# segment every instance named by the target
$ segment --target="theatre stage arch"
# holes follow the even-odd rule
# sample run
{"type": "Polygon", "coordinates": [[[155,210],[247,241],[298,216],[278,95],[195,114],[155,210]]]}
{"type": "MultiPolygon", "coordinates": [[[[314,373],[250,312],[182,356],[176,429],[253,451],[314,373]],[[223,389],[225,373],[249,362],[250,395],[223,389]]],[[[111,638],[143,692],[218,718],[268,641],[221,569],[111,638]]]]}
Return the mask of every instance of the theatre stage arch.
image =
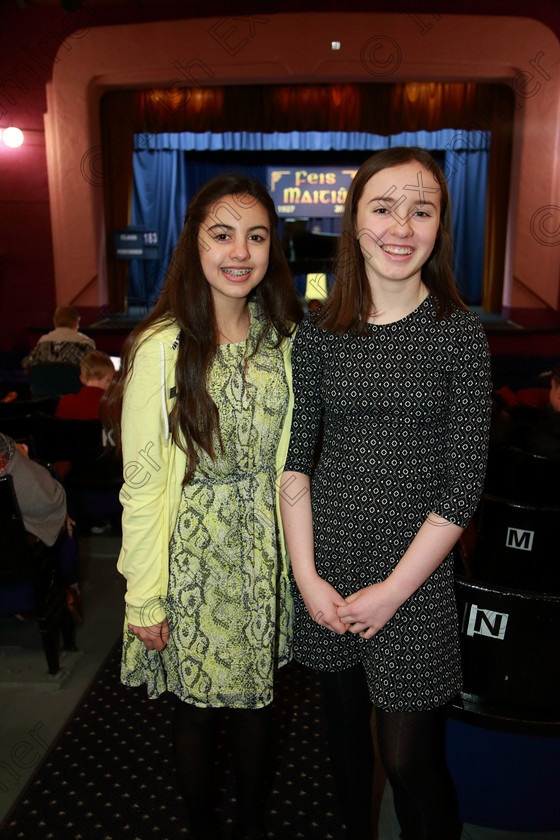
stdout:
{"type": "Polygon", "coordinates": [[[171,88],[179,82],[200,85],[431,81],[440,82],[467,81],[511,84],[515,96],[511,191],[507,208],[508,232],[503,301],[505,314],[529,310],[558,313],[560,295],[560,46],[554,34],[537,20],[509,17],[413,14],[303,14],[261,15],[86,28],[70,35],[60,47],[47,91],[46,136],[57,302],[71,302],[84,307],[103,307],[108,301],[103,200],[104,183],[100,172],[101,136],[98,102],[106,91],[135,88],[171,88]],[[332,49],[332,42],[340,42],[340,49],[332,49]]]}

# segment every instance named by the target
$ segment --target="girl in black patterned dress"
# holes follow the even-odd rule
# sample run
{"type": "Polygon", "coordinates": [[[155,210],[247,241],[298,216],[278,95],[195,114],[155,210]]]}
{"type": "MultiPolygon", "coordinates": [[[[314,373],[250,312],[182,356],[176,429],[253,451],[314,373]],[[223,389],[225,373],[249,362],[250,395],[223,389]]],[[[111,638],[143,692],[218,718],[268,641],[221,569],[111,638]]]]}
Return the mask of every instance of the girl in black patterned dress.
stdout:
{"type": "Polygon", "coordinates": [[[461,690],[458,623],[453,584],[452,549],[476,507],[484,480],[491,391],[487,343],[478,317],[465,308],[455,289],[451,265],[451,215],[446,180],[430,154],[418,148],[395,148],[375,154],[358,170],[347,198],[335,282],[325,306],[301,324],[293,346],[294,422],[281,495],[284,524],[296,588],[295,659],[321,672],[329,722],[329,740],[345,821],[354,840],[372,838],[371,803],[373,752],[369,729],[372,702],[375,707],[381,758],[391,784],[403,839],[410,840],[452,840],[461,834],[455,799],[436,734],[436,711],[461,690]],[[321,420],[325,437],[316,469],[312,470],[321,420]]]}

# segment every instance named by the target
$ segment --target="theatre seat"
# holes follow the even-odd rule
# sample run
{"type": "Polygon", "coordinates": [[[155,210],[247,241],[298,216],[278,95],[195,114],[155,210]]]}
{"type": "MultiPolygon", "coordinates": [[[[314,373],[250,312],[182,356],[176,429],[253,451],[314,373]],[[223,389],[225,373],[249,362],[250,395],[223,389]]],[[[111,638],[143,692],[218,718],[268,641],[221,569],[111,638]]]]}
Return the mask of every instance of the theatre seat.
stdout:
{"type": "Polygon", "coordinates": [[[8,402],[0,402],[0,419],[16,416],[26,416],[33,415],[40,412],[48,414],[54,415],[59,398],[56,395],[39,399],[18,399],[8,402]]]}
{"type": "Polygon", "coordinates": [[[34,365],[29,370],[30,389],[33,397],[37,399],[55,396],[60,396],[72,393],[78,393],[82,386],[80,379],[80,371],[79,366],[60,363],[34,365]]]}
{"type": "Polygon", "coordinates": [[[26,443],[32,452],[33,446],[34,419],[32,415],[12,415],[2,416],[0,412],[0,432],[10,437],[15,441],[19,443],[26,443]]]}
{"type": "Polygon", "coordinates": [[[514,501],[535,505],[560,506],[560,484],[558,480],[559,462],[552,459],[525,451],[517,447],[507,446],[490,446],[485,487],[487,493],[514,501]]]}
{"type": "Polygon", "coordinates": [[[111,519],[119,523],[122,510],[118,497],[122,481],[122,461],[114,456],[110,446],[106,446],[107,441],[100,420],[78,420],[54,417],[46,415],[37,415],[35,419],[34,436],[35,452],[37,459],[51,463],[69,462],[72,468],[63,478],[71,514],[83,519],[111,519]]]}
{"type": "Polygon", "coordinates": [[[476,537],[473,554],[468,561],[474,578],[487,584],[519,590],[560,594],[560,565],[558,545],[559,539],[560,507],[531,505],[513,501],[484,493],[478,512],[476,537]]]}
{"type": "Polygon", "coordinates": [[[460,636],[464,684],[463,692],[447,707],[446,745],[447,761],[456,789],[461,817],[467,823],[509,832],[511,837],[537,836],[537,832],[554,832],[558,825],[558,791],[560,787],[560,710],[558,702],[558,687],[560,683],[560,659],[558,655],[558,628],[560,621],[560,597],[548,594],[514,591],[480,582],[463,573],[456,576],[456,590],[461,632],[460,636]]]}
{"type": "Polygon", "coordinates": [[[549,720],[559,722],[558,689],[560,682],[560,660],[557,647],[558,627],[560,620],[560,598],[554,595],[509,590],[505,587],[489,586],[479,580],[456,576],[456,591],[461,629],[461,644],[464,684],[464,692],[471,700],[495,710],[500,709],[503,717],[524,717],[528,720],[549,720]]]}
{"type": "Polygon", "coordinates": [[[84,472],[93,468],[95,474],[98,462],[102,459],[104,450],[102,426],[100,420],[76,420],[56,417],[40,413],[35,416],[35,437],[37,458],[52,463],[59,461],[71,461],[75,467],[77,471],[84,472]]]}
{"type": "Polygon", "coordinates": [[[0,564],[0,616],[21,615],[34,618],[38,623],[49,674],[55,675],[59,669],[59,637],[61,633],[65,650],[75,650],[73,622],[67,607],[65,571],[62,566],[62,547],[67,535],[62,535],[53,547],[48,547],[38,539],[25,531],[14,490],[11,476],[2,476],[0,480],[0,525],[2,544],[0,564]]]}

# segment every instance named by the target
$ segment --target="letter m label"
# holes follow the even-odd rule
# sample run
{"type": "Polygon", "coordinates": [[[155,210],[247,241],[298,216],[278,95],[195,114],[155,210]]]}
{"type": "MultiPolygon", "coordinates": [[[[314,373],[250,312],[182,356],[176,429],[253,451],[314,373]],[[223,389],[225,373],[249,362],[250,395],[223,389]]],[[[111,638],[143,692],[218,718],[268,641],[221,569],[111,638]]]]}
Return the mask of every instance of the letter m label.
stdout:
{"type": "Polygon", "coordinates": [[[506,541],[506,547],[511,548],[528,551],[532,550],[534,535],[534,531],[527,531],[509,527],[507,532],[506,541]]]}
{"type": "Polygon", "coordinates": [[[469,612],[466,632],[468,636],[480,635],[503,640],[505,636],[509,615],[481,608],[474,604],[472,604],[469,612]]]}

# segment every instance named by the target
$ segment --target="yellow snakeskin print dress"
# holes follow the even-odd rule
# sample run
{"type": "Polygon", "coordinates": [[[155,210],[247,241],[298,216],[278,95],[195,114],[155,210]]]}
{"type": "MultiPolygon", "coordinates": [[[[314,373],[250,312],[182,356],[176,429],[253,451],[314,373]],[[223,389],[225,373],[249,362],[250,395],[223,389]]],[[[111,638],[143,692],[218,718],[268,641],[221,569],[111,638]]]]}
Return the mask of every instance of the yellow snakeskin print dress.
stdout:
{"type": "Polygon", "coordinates": [[[193,705],[208,707],[259,708],[272,702],[274,669],[289,660],[291,644],[291,602],[289,584],[282,571],[276,510],[276,453],[289,400],[282,350],[263,341],[253,357],[260,327],[258,319],[253,317],[247,342],[219,346],[209,377],[209,391],[218,408],[223,452],[216,438],[214,461],[204,452],[199,452],[199,462],[193,479],[183,490],[180,508],[170,546],[170,581],[165,607],[170,627],[170,642],[162,652],[149,651],[125,628],[121,680],[130,685],[146,684],[150,698],[168,690],[193,705]]]}

